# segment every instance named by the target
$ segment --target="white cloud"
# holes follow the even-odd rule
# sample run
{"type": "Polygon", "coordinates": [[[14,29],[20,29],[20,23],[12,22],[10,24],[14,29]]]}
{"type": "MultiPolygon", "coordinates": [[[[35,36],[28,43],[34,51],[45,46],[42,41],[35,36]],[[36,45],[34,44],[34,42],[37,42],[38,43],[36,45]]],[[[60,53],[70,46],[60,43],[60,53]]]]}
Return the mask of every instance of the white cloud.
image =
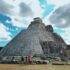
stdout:
{"type": "Polygon", "coordinates": [[[3,0],[1,0],[0,3],[0,14],[2,14],[7,15],[11,13],[11,11],[12,5],[11,5],[7,3],[3,0]]]}
{"type": "MultiPolygon", "coordinates": [[[[12,22],[11,20],[13,26],[16,26],[21,28],[22,27],[27,27],[30,23],[31,22],[33,17],[42,17],[42,13],[43,11],[41,7],[40,8],[39,0],[3,0],[5,1],[4,3],[5,5],[4,5],[4,9],[5,7],[6,9],[6,13],[5,14],[9,12],[10,10],[11,12],[12,13],[8,15],[12,18],[12,22]],[[33,12],[34,16],[30,17],[26,17],[28,18],[24,17],[21,17],[20,14],[20,9],[19,5],[22,1],[23,2],[30,7],[33,12]],[[6,7],[5,6],[6,5],[7,5],[8,4],[12,6],[12,8],[11,9],[6,7]],[[5,3],[5,2],[7,3],[5,4],[5,3]]],[[[49,4],[51,4],[55,5],[55,7],[53,11],[51,12],[50,13],[50,14],[43,19],[45,24],[47,24],[45,25],[51,24],[48,19],[57,8],[59,8],[59,7],[64,5],[70,3],[70,0],[45,0],[48,1],[49,4]]],[[[9,35],[11,34],[5,30],[7,30],[7,28],[2,24],[0,24],[0,40],[7,39],[5,40],[10,40],[11,39],[9,35]]],[[[66,42],[66,43],[70,43],[70,38],[69,40],[70,34],[69,30],[70,30],[70,29],[68,29],[64,30],[66,31],[62,36],[66,42]]],[[[63,21],[64,23],[66,22],[64,21],[63,21]]],[[[8,21],[7,20],[7,22],[8,22],[8,21]]]]}
{"type": "Polygon", "coordinates": [[[70,44],[70,27],[63,29],[65,32],[61,34],[61,35],[67,44],[70,44]]]}
{"type": "Polygon", "coordinates": [[[15,26],[21,28],[25,27],[26,29],[30,23],[31,22],[33,18],[29,17],[23,17],[25,18],[19,17],[17,15],[17,18],[12,16],[11,18],[13,19],[10,21],[14,27],[15,26]]]}
{"type": "Polygon", "coordinates": [[[7,41],[11,40],[11,37],[8,35],[11,35],[11,33],[6,31],[9,29],[1,23],[0,24],[0,41],[7,41]]]}
{"type": "Polygon", "coordinates": [[[62,6],[66,4],[70,3],[70,0],[48,0],[48,3],[52,4],[58,6],[56,7],[62,6]]]}
{"type": "MultiPolygon", "coordinates": [[[[33,19],[31,18],[38,17],[42,17],[42,9],[41,8],[38,0],[14,0],[16,1],[12,0],[8,1],[10,0],[4,0],[5,2],[13,6],[13,9],[12,7],[10,17],[12,17],[12,21],[11,21],[14,26],[21,27],[26,27],[31,23],[29,22],[33,19]],[[25,16],[27,17],[23,16],[23,15],[21,17],[20,12],[20,5],[19,7],[20,3],[25,3],[29,8],[30,6],[31,11],[32,9],[33,15],[33,16],[25,16]],[[15,20],[16,19],[18,20],[15,20]]],[[[23,14],[23,13],[25,12],[21,13],[23,14]]],[[[29,13],[26,14],[27,15],[29,13]]],[[[24,9],[24,8],[23,7],[23,9],[24,9]]],[[[30,15],[31,14],[29,14],[29,15],[30,15]]]]}
{"type": "MultiPolygon", "coordinates": [[[[34,15],[34,17],[42,17],[42,9],[41,8],[38,0],[15,0],[16,7],[14,4],[13,7],[14,5],[13,11],[17,12],[17,11],[21,10],[19,8],[19,4],[24,2],[27,6],[28,4],[28,7],[30,7],[34,15]],[[15,11],[15,9],[16,9],[16,10],[15,11]]],[[[14,3],[13,1],[12,3],[14,3]]],[[[9,1],[8,2],[9,4],[9,1]]],[[[12,4],[11,3],[11,5],[12,5],[12,4]]],[[[15,14],[16,14],[16,13],[15,12],[15,14]]],[[[20,16],[20,15],[19,14],[19,16],[20,16]]]]}
{"type": "MultiPolygon", "coordinates": [[[[29,6],[33,12],[34,16],[32,16],[32,18],[35,17],[42,17],[42,12],[43,12],[42,8],[41,8],[38,0],[4,0],[5,2],[13,6],[13,8],[11,8],[11,16],[13,16],[18,19],[17,16],[20,17],[21,17],[19,13],[20,11],[19,5],[22,1],[23,2],[29,6]]],[[[55,11],[56,8],[63,5],[70,3],[70,0],[62,0],[62,3],[61,0],[46,0],[49,1],[47,2],[56,6],[54,9],[48,16],[48,17],[46,17],[45,16],[44,22],[48,21],[48,24],[50,24],[48,20],[49,15],[50,16],[53,12],[54,11],[55,11]]],[[[22,25],[22,24],[16,25],[18,24],[13,24],[17,26],[22,25]]],[[[19,20],[22,22],[20,19],[19,20]]],[[[14,21],[16,22],[15,19],[14,21]]],[[[23,25],[24,25],[25,24],[23,24],[23,25]]]]}
{"type": "Polygon", "coordinates": [[[50,25],[52,24],[48,21],[50,20],[43,19],[44,24],[46,25],[50,25]]]}
{"type": "MultiPolygon", "coordinates": [[[[30,7],[35,5],[36,6],[35,8],[38,7],[38,3],[37,6],[35,4],[36,4],[36,0],[33,1],[33,0],[30,0],[28,1],[28,0],[4,0],[6,3],[9,4],[13,6],[13,8],[11,9],[11,14],[9,15],[11,18],[12,20],[11,22],[12,22],[12,24],[13,26],[16,26],[21,28],[21,27],[27,27],[29,25],[30,22],[32,17],[33,18],[32,16],[30,16],[31,13],[33,12],[30,10],[35,7],[30,7]],[[22,8],[22,11],[20,5],[22,2],[24,4],[22,8]],[[26,9],[26,12],[23,11],[26,9]],[[32,5],[32,2],[34,5],[32,5]],[[24,16],[26,14],[26,16],[24,16]],[[27,15],[29,15],[28,17],[27,15]],[[35,4],[34,3],[35,2],[35,4]],[[24,6],[24,5],[26,5],[24,6]],[[25,9],[24,8],[25,7],[25,9]],[[26,9],[26,8],[28,8],[26,9]],[[27,10],[27,9],[29,9],[27,10]],[[25,7],[26,6],[26,7],[25,7]],[[23,9],[24,9],[24,10],[23,9]],[[29,11],[28,11],[29,10],[29,11]],[[29,12],[30,12],[30,13],[29,12]],[[22,16],[21,15],[22,15],[22,16]]],[[[33,11],[35,12],[35,16],[37,12],[36,12],[36,10],[33,11]]],[[[38,13],[37,15],[39,14],[39,12],[38,13]]],[[[40,8],[40,7],[39,7],[40,8]]],[[[38,11],[39,11],[39,10],[38,11]]]]}
{"type": "Polygon", "coordinates": [[[38,0],[33,0],[30,6],[34,14],[34,17],[42,17],[42,8],[41,8],[38,0]]]}
{"type": "Polygon", "coordinates": [[[17,19],[12,19],[12,21],[11,21],[13,26],[16,26],[22,28],[20,27],[24,27],[24,23],[22,23],[17,19]]]}
{"type": "Polygon", "coordinates": [[[53,12],[49,18],[49,21],[57,27],[61,28],[65,28],[70,26],[70,18],[69,20],[70,16],[70,11],[69,13],[70,9],[70,4],[68,4],[63,6],[62,6],[57,9],[53,12]]]}
{"type": "Polygon", "coordinates": [[[47,3],[50,4],[55,5],[54,9],[51,11],[49,15],[44,18],[44,20],[47,20],[50,24],[49,20],[49,18],[53,13],[54,11],[60,7],[61,7],[70,3],[70,0],[47,0],[47,3]]]}
{"type": "MultiPolygon", "coordinates": [[[[67,8],[68,7],[69,7],[70,0],[48,0],[48,3],[55,5],[55,8],[54,9],[49,15],[44,18],[44,22],[45,22],[47,26],[47,23],[53,25],[55,29],[56,28],[58,28],[56,26],[49,21],[50,16],[54,13],[57,8],[58,10],[58,8],[63,6],[68,4],[67,8]]],[[[60,34],[64,40],[67,44],[70,44],[70,27],[65,27],[67,28],[60,28],[62,29],[66,32],[62,33],[60,33],[60,34]]],[[[62,21],[62,26],[65,25],[66,22],[63,18],[62,21]]],[[[67,6],[63,7],[65,8],[67,6]]],[[[64,13],[66,10],[64,11],[63,9],[64,13]]],[[[68,11],[67,10],[67,12],[68,12],[68,11]]],[[[64,14],[63,13],[63,15],[64,15],[64,14]]],[[[69,16],[69,15],[68,14],[68,16],[69,16]]],[[[53,17],[52,16],[52,18],[53,18],[53,17]]],[[[67,22],[67,24],[68,24],[68,23],[67,22]]],[[[56,23],[56,25],[57,25],[57,24],[56,23]]]]}
{"type": "Polygon", "coordinates": [[[50,17],[53,13],[58,7],[54,7],[54,9],[48,14],[49,15],[44,18],[43,19],[43,20],[45,24],[46,25],[50,25],[54,26],[54,24],[51,24],[51,22],[49,20],[50,17]]]}
{"type": "MultiPolygon", "coordinates": [[[[8,10],[7,10],[8,12],[7,13],[9,17],[14,17],[14,18],[12,18],[12,21],[11,21],[13,25],[18,27],[27,27],[29,25],[29,22],[31,21],[32,18],[34,18],[34,17],[42,17],[42,12],[43,11],[42,8],[40,7],[39,0],[3,0],[4,4],[8,5],[8,4],[12,6],[12,8],[8,8],[8,10]],[[23,7],[20,7],[20,4],[23,3],[24,4],[23,7]],[[26,11],[28,11],[28,12],[23,11],[25,10],[24,7],[26,6],[27,8],[26,11]],[[19,19],[16,21],[15,19],[19,19]],[[32,13],[32,15],[30,15],[32,13]],[[27,15],[25,16],[25,14],[27,15]],[[10,12],[10,15],[9,12],[10,12]],[[29,9],[27,10],[27,9],[29,9]],[[21,16],[21,15],[23,15],[21,16]],[[13,22],[15,22],[13,23],[13,22]],[[24,5],[25,5],[25,6],[24,5]],[[28,10],[29,10],[29,11],[28,10]],[[28,15],[28,16],[27,16],[28,15]],[[23,18],[23,19],[22,18],[23,18]],[[23,21],[24,20],[24,21],[23,21]]],[[[6,8],[7,8],[7,7],[6,8]]],[[[0,10],[1,11],[1,10],[0,10]]],[[[6,14],[6,13],[5,13],[6,14]]]]}

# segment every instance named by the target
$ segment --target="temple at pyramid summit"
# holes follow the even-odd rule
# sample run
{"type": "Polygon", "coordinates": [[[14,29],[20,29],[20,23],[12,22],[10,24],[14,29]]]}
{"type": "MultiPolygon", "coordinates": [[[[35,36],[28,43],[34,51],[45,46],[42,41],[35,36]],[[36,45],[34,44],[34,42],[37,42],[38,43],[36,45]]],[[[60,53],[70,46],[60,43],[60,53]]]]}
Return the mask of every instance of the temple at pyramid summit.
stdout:
{"type": "Polygon", "coordinates": [[[53,27],[51,25],[47,25],[47,27],[39,17],[35,18],[34,18],[32,22],[30,24],[26,30],[23,30],[12,40],[0,51],[0,56],[31,56],[38,55],[42,56],[42,55],[50,57],[49,56],[53,57],[52,56],[54,57],[57,56],[57,57],[60,56],[61,53],[64,53],[64,49],[66,48],[66,44],[62,38],[61,36],[54,32],[53,27]]]}

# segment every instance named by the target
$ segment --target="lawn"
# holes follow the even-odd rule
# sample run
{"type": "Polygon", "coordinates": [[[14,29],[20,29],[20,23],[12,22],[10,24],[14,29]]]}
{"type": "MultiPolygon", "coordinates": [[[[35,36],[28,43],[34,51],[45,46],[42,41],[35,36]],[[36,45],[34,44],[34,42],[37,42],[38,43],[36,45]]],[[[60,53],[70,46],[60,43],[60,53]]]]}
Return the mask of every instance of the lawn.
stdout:
{"type": "Polygon", "coordinates": [[[70,70],[70,66],[68,65],[60,65],[62,66],[58,65],[59,66],[55,65],[49,65],[51,64],[47,65],[30,65],[18,64],[0,64],[0,70],[70,70]]]}

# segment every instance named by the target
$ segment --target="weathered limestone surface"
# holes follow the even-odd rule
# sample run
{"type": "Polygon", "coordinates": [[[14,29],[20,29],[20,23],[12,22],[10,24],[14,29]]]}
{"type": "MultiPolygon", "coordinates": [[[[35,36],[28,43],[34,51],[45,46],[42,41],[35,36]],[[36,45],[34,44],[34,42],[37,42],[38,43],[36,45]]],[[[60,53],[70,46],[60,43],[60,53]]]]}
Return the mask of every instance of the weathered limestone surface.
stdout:
{"type": "Polygon", "coordinates": [[[50,54],[50,49],[48,49],[49,47],[50,46],[46,44],[49,42],[53,42],[54,44],[54,42],[59,45],[60,43],[64,45],[61,47],[65,46],[66,47],[65,43],[64,42],[61,38],[62,37],[58,38],[59,36],[56,34],[52,32],[49,32],[53,30],[50,29],[50,31],[47,30],[45,26],[45,25],[40,18],[35,18],[31,23],[28,28],[24,31],[22,30],[10,43],[6,45],[7,46],[3,48],[0,53],[0,56],[22,56],[33,55],[38,54],[36,55],[41,55],[45,54],[49,52],[50,54]]]}

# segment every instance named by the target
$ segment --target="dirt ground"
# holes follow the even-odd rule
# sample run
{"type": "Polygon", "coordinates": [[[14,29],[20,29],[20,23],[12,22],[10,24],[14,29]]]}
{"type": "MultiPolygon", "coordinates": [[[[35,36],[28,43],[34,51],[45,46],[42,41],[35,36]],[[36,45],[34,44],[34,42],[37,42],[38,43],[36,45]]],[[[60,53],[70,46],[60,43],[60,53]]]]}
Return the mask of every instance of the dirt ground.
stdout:
{"type": "Polygon", "coordinates": [[[0,64],[0,70],[70,70],[70,65],[66,66],[68,65],[55,66],[56,65],[30,65],[18,64],[0,64]]]}

